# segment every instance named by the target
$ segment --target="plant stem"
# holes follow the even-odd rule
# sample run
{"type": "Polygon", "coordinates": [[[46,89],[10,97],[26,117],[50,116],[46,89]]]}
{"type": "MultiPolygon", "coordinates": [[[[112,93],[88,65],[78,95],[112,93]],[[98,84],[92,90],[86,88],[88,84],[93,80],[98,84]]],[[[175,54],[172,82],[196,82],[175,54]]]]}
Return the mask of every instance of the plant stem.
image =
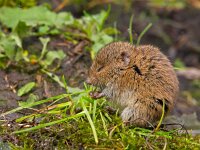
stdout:
{"type": "Polygon", "coordinates": [[[157,126],[154,131],[155,132],[156,130],[157,132],[160,127],[164,118],[165,110],[165,100],[163,100],[162,114],[159,122],[157,126]]]}
{"type": "Polygon", "coordinates": [[[129,39],[131,44],[133,44],[133,37],[132,32],[133,18],[133,14],[130,19],[128,33],[129,31],[129,39]]]}
{"type": "Polygon", "coordinates": [[[152,23],[149,23],[145,28],[140,34],[137,41],[136,45],[137,47],[140,43],[141,39],[143,36],[149,29],[152,25],[152,23]]]}
{"type": "Polygon", "coordinates": [[[81,102],[83,109],[88,120],[92,129],[93,134],[95,141],[96,144],[98,144],[98,139],[95,127],[90,115],[83,101],[83,100],[82,98],[81,102]]]}

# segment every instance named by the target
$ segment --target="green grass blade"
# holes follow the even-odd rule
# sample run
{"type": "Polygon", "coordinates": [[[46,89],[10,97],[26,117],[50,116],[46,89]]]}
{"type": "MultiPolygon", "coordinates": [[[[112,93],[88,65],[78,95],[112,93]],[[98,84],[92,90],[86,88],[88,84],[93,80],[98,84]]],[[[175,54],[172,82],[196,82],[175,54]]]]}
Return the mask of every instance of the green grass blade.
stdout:
{"type": "Polygon", "coordinates": [[[107,136],[108,136],[108,130],[105,122],[105,118],[102,114],[102,112],[100,112],[100,116],[103,124],[103,127],[107,136]]]}
{"type": "Polygon", "coordinates": [[[97,102],[95,99],[93,105],[93,109],[92,116],[93,114],[92,118],[93,116],[93,121],[96,122],[96,114],[97,102]]]}
{"type": "Polygon", "coordinates": [[[158,131],[161,125],[164,118],[165,110],[165,100],[163,100],[162,114],[159,122],[157,126],[154,131],[158,131]]]}
{"type": "Polygon", "coordinates": [[[81,102],[83,109],[89,122],[92,129],[93,134],[95,141],[96,144],[98,144],[98,138],[94,124],[88,111],[83,101],[83,100],[82,98],[81,102]]]}
{"type": "Polygon", "coordinates": [[[80,117],[85,115],[85,112],[83,111],[75,115],[62,119],[50,122],[49,123],[41,124],[40,125],[29,128],[24,129],[12,132],[15,134],[26,132],[27,132],[43,128],[49,126],[51,126],[55,124],[61,123],[68,120],[80,117]]]}
{"type": "MultiPolygon", "coordinates": [[[[38,101],[35,102],[30,104],[31,105],[26,106],[26,108],[28,108],[42,104],[53,100],[62,99],[70,95],[68,94],[63,94],[56,96],[42,100],[38,101]]],[[[23,107],[19,107],[14,109],[1,114],[0,117],[10,114],[12,114],[13,113],[21,110],[25,108],[23,107]]]]}
{"type": "Polygon", "coordinates": [[[40,38],[42,37],[39,38],[43,46],[42,50],[41,55],[39,58],[39,62],[40,61],[44,58],[44,56],[47,52],[47,44],[49,43],[50,39],[51,38],[40,38]]]}
{"type": "Polygon", "coordinates": [[[129,39],[131,44],[133,44],[133,37],[132,33],[133,19],[133,14],[130,19],[128,33],[129,31],[129,39]]]}
{"type": "Polygon", "coordinates": [[[141,39],[145,33],[149,30],[152,25],[152,23],[149,23],[141,33],[138,38],[136,45],[137,47],[140,43],[141,39]]]}

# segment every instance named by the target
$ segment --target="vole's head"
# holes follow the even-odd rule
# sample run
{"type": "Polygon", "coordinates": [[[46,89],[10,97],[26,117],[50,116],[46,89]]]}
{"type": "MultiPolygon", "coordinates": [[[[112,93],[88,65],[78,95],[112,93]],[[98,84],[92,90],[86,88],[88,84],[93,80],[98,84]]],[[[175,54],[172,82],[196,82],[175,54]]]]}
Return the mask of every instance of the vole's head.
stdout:
{"type": "Polygon", "coordinates": [[[109,83],[116,79],[120,74],[120,73],[128,67],[130,62],[130,55],[134,48],[131,44],[124,42],[115,42],[107,45],[98,52],[96,57],[94,60],[92,65],[89,70],[89,75],[86,82],[95,86],[97,86],[101,88],[105,88],[107,85],[109,83]]]}

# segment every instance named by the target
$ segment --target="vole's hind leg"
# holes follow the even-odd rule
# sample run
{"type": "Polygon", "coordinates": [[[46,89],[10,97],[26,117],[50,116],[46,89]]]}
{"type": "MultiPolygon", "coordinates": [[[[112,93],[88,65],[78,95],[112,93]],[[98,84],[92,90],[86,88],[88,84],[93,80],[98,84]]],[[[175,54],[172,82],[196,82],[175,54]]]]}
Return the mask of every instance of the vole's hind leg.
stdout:
{"type": "Polygon", "coordinates": [[[127,107],[122,111],[121,115],[122,121],[126,124],[130,124],[130,121],[132,117],[133,117],[135,112],[134,108],[128,107],[127,107]]]}
{"type": "Polygon", "coordinates": [[[127,107],[122,111],[121,116],[122,119],[125,124],[127,124],[139,127],[146,127],[150,126],[152,121],[151,114],[148,114],[149,112],[147,107],[145,110],[144,106],[142,107],[127,107]]]}

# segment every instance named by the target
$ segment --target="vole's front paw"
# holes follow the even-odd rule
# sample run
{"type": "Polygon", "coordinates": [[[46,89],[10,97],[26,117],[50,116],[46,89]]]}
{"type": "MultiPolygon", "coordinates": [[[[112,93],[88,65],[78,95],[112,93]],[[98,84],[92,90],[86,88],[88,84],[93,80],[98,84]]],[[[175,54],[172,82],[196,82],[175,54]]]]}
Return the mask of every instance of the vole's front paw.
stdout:
{"type": "Polygon", "coordinates": [[[89,93],[90,97],[94,99],[98,99],[104,97],[105,96],[102,92],[94,91],[89,93]]]}
{"type": "Polygon", "coordinates": [[[116,114],[117,110],[109,106],[105,106],[106,110],[110,113],[108,114],[112,114],[112,115],[116,114]]]}

